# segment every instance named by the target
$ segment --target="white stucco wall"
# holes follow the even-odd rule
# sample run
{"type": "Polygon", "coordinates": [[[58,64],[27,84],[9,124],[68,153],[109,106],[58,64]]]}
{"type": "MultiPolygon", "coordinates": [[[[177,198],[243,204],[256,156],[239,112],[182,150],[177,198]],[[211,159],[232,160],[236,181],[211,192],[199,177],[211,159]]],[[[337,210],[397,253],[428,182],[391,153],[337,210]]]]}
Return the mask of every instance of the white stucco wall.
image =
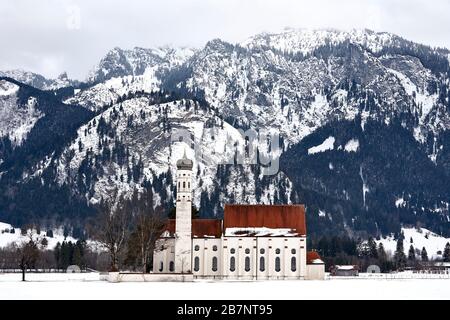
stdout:
{"type": "Polygon", "coordinates": [[[307,266],[307,275],[306,279],[309,280],[324,280],[325,278],[325,265],[323,264],[310,264],[308,265],[307,266]]]}
{"type": "Polygon", "coordinates": [[[153,273],[166,273],[173,272],[170,269],[170,264],[171,262],[175,263],[175,240],[172,238],[165,238],[159,239],[156,243],[156,249],[153,256],[153,273]],[[163,267],[161,271],[161,269],[161,262],[163,267]]]}
{"type": "Polygon", "coordinates": [[[203,276],[214,277],[222,277],[222,240],[219,238],[194,238],[192,241],[193,245],[193,249],[192,266],[194,275],[199,277],[203,276]],[[216,270],[213,270],[213,258],[217,259],[216,270]],[[198,259],[198,271],[196,268],[196,259],[198,259]]]}
{"type": "MultiPolygon", "coordinates": [[[[192,238],[192,272],[195,277],[218,278],[241,280],[288,279],[323,279],[325,274],[324,265],[306,265],[306,237],[225,237],[221,238],[192,238]],[[235,259],[235,271],[231,270],[231,257],[235,259]],[[217,270],[213,271],[213,258],[217,258],[217,270]],[[261,270],[261,258],[264,258],[264,268],[261,270]],[[292,258],[295,258],[295,268],[292,270],[292,258]],[[277,271],[276,259],[279,258],[279,271],[277,271]],[[246,268],[246,258],[248,258],[250,269],[246,268]],[[196,267],[196,261],[198,257],[198,271],[196,267]]],[[[154,273],[180,273],[170,270],[170,262],[175,260],[175,238],[159,239],[158,244],[166,249],[154,252],[154,273]],[[163,262],[163,270],[160,271],[160,262],[163,262]]]]}

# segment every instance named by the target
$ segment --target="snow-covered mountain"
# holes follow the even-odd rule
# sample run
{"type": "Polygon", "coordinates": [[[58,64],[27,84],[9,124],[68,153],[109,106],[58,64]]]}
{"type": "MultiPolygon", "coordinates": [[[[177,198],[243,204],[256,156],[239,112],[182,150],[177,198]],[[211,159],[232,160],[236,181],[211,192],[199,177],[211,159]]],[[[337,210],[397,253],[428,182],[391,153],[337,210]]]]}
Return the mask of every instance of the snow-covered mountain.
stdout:
{"type": "Polygon", "coordinates": [[[45,90],[56,90],[62,88],[69,87],[77,84],[79,82],[69,79],[67,74],[68,73],[64,72],[55,79],[48,79],[41,75],[35,73],[17,69],[16,70],[0,71],[0,77],[7,77],[12,78],[22,83],[30,85],[38,89],[45,90]]]}
{"type": "Polygon", "coordinates": [[[161,73],[181,64],[185,62],[195,51],[195,49],[189,48],[171,48],[166,46],[161,48],[153,49],[136,48],[129,50],[124,50],[117,47],[110,51],[90,73],[86,82],[95,83],[103,82],[108,79],[120,77],[128,75],[139,76],[149,72],[152,69],[161,73]]]}
{"type": "MultiPolygon", "coordinates": [[[[400,227],[420,223],[436,233],[450,235],[450,160],[449,51],[414,43],[392,34],[361,30],[350,31],[289,29],[277,34],[260,34],[236,45],[215,38],[199,49],[112,49],[88,75],[86,83],[55,91],[52,100],[40,91],[33,92],[4,78],[0,90],[0,122],[3,142],[0,146],[0,191],[4,191],[0,207],[0,218],[22,224],[27,218],[71,220],[78,223],[91,214],[96,203],[119,192],[131,196],[134,191],[151,190],[155,205],[172,206],[175,188],[173,178],[175,162],[185,149],[194,160],[195,184],[194,202],[204,216],[220,216],[224,204],[229,202],[262,203],[284,203],[301,202],[307,204],[309,233],[387,234],[400,231],[400,227]],[[85,110],[84,119],[75,127],[44,152],[36,152],[28,137],[37,135],[43,141],[51,138],[35,128],[45,113],[27,104],[32,96],[38,96],[38,106],[46,101],[49,106],[57,100],[61,110],[85,110]],[[280,132],[281,159],[278,173],[268,177],[247,156],[248,146],[238,129],[280,132]],[[176,130],[190,131],[190,141],[170,141],[176,130]],[[226,165],[235,151],[245,160],[239,165],[226,165]],[[11,175],[11,162],[28,160],[11,175]],[[33,189],[37,198],[31,207],[26,196],[33,189]]],[[[256,146],[260,155],[275,151],[267,143],[259,142],[256,146]]]]}

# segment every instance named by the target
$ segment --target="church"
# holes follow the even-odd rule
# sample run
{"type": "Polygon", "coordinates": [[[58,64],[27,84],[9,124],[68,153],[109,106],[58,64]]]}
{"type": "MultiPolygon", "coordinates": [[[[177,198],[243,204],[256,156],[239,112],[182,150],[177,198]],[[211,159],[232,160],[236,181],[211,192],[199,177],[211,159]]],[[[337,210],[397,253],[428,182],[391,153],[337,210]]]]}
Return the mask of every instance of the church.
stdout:
{"type": "Polygon", "coordinates": [[[302,279],[319,280],[325,278],[325,266],[317,252],[307,250],[305,209],[303,205],[224,205],[224,220],[212,219],[192,219],[192,174],[193,162],[184,155],[177,163],[177,173],[176,218],[168,220],[164,231],[157,243],[153,258],[153,274],[192,274],[195,280],[200,278],[237,280],[292,279],[302,279]]]}

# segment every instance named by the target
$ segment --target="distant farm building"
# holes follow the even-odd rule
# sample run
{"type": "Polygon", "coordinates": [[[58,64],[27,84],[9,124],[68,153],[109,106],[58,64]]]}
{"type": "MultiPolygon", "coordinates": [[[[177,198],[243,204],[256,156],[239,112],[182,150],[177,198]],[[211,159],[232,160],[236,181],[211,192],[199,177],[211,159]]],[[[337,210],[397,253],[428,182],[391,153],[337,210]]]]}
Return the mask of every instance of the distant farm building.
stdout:
{"type": "Polygon", "coordinates": [[[330,268],[330,272],[332,276],[358,276],[359,274],[359,267],[354,265],[336,265],[330,268]]]}

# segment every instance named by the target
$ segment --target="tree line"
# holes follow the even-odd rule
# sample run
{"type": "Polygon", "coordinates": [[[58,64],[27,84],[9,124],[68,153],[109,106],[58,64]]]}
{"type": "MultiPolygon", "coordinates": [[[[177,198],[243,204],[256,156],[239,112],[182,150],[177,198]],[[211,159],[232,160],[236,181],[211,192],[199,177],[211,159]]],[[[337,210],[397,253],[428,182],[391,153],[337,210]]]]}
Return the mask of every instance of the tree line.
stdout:
{"type": "MultiPolygon", "coordinates": [[[[337,265],[357,265],[361,271],[365,271],[369,265],[378,265],[382,272],[402,271],[408,268],[418,270],[429,267],[433,262],[425,247],[417,248],[414,246],[413,239],[409,239],[410,244],[407,254],[404,248],[405,236],[401,232],[397,239],[395,252],[387,252],[382,242],[377,243],[376,239],[370,236],[367,240],[351,238],[347,236],[336,236],[330,237],[324,236],[316,239],[308,240],[308,248],[315,250],[320,254],[325,263],[327,270],[332,266],[337,265]]],[[[441,262],[450,262],[450,244],[449,241],[441,251],[436,253],[441,255],[441,262]]]]}

